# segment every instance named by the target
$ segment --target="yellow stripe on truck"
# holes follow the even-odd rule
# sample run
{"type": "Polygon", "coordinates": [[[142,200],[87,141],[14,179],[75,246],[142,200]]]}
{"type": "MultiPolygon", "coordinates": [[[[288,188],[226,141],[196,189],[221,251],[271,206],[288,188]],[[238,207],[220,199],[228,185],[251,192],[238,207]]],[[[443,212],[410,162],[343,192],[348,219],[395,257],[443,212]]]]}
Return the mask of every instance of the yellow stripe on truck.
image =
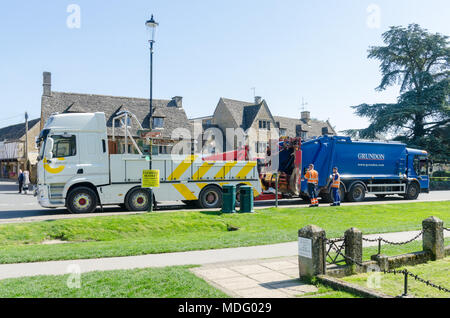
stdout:
{"type": "Polygon", "coordinates": [[[193,176],[193,180],[201,180],[204,176],[214,165],[214,163],[212,162],[204,162],[194,174],[193,176]]]}
{"type": "Polygon", "coordinates": [[[184,200],[197,200],[197,198],[189,188],[184,184],[180,183],[181,184],[173,184],[174,188],[186,199],[184,200]]]}
{"type": "Polygon", "coordinates": [[[189,169],[197,157],[198,156],[192,155],[190,155],[186,157],[184,161],[182,161],[172,173],[169,177],[168,180],[171,181],[175,180],[179,180],[182,175],[189,169]]]}
{"type": "Polygon", "coordinates": [[[236,176],[236,179],[246,179],[247,176],[253,169],[257,164],[256,162],[248,162],[240,171],[236,176]]]}
{"type": "Polygon", "coordinates": [[[224,164],[224,165],[215,176],[214,178],[217,179],[225,179],[225,177],[229,174],[231,170],[237,163],[238,162],[228,162],[224,164]]]}

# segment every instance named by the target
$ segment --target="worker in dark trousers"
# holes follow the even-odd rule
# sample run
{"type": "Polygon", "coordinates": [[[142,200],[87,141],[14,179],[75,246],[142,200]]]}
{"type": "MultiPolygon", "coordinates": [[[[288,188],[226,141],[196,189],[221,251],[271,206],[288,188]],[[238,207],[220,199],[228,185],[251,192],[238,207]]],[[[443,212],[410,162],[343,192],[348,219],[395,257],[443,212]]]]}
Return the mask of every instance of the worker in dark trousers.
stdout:
{"type": "Polygon", "coordinates": [[[314,169],[314,165],[310,163],[308,171],[306,172],[305,177],[307,179],[308,191],[311,201],[311,205],[308,207],[317,207],[319,206],[317,189],[319,178],[318,172],[314,169]]]}
{"type": "Polygon", "coordinates": [[[19,170],[18,176],[19,190],[19,194],[21,194],[23,189],[24,177],[22,170],[19,170]]]}
{"type": "Polygon", "coordinates": [[[340,200],[341,202],[339,187],[340,189],[340,176],[338,172],[338,168],[334,166],[333,170],[332,181],[332,186],[331,184],[333,199],[334,203],[330,205],[333,206],[340,206],[340,200]]]}

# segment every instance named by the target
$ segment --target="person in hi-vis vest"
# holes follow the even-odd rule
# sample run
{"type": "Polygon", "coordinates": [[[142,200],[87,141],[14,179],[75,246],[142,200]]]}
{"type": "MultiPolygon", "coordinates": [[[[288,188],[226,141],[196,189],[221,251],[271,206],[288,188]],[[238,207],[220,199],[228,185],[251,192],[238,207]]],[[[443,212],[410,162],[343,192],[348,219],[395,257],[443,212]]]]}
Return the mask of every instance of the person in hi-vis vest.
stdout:
{"type": "Polygon", "coordinates": [[[340,206],[340,200],[341,202],[339,187],[340,189],[340,176],[338,172],[338,168],[334,166],[333,170],[332,181],[332,186],[331,184],[333,199],[334,203],[330,205],[333,206],[340,206]]]}
{"type": "Polygon", "coordinates": [[[310,163],[308,171],[306,172],[305,177],[307,179],[308,191],[309,195],[311,199],[311,203],[310,207],[318,207],[319,205],[318,198],[317,200],[318,194],[318,189],[317,189],[319,178],[318,172],[314,169],[314,165],[310,163]]]}

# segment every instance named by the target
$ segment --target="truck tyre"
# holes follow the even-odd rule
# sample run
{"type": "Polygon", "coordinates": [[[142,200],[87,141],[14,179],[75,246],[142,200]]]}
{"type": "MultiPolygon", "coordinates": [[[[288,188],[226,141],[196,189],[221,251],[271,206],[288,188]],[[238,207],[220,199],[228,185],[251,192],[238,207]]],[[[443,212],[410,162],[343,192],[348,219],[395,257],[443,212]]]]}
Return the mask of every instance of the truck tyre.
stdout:
{"type": "Polygon", "coordinates": [[[420,189],[417,183],[413,182],[408,185],[407,190],[405,197],[406,200],[415,200],[418,198],[420,191],[420,189]]]}
{"type": "Polygon", "coordinates": [[[139,188],[137,188],[128,193],[125,202],[126,209],[129,211],[148,211],[149,205],[149,194],[147,189],[139,188]]]}
{"type": "Polygon", "coordinates": [[[98,204],[98,200],[97,195],[93,190],[87,187],[79,187],[70,191],[67,197],[66,206],[69,212],[73,214],[92,213],[95,211],[98,204]]]}
{"type": "Polygon", "coordinates": [[[365,197],[365,189],[363,185],[358,183],[359,184],[355,184],[350,190],[347,195],[347,198],[349,202],[360,202],[364,201],[365,197]]]}
{"type": "Polygon", "coordinates": [[[236,186],[236,202],[235,200],[236,207],[240,207],[240,188],[241,186],[245,186],[245,184],[240,184],[236,186]]]}
{"type": "Polygon", "coordinates": [[[214,208],[220,208],[222,205],[222,191],[220,187],[216,186],[208,186],[202,190],[199,197],[199,204],[201,208],[209,209],[214,208]]]}

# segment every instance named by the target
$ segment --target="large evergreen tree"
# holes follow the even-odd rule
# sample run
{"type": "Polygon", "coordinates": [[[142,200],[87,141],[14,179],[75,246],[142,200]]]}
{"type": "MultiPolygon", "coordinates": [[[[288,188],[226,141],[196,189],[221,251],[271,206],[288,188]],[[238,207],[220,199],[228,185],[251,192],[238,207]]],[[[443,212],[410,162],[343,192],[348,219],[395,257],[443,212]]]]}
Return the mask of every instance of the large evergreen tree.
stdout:
{"type": "Polygon", "coordinates": [[[402,141],[411,146],[425,148],[430,152],[435,160],[450,161],[450,147],[449,143],[450,121],[449,95],[450,91],[450,49],[448,45],[448,36],[430,33],[415,23],[406,27],[392,27],[382,35],[385,46],[375,46],[370,48],[368,57],[379,60],[382,79],[377,89],[381,91],[392,85],[400,84],[400,94],[396,104],[362,104],[354,107],[358,116],[365,117],[370,120],[370,125],[365,129],[350,132],[357,132],[361,138],[374,138],[378,135],[387,133],[394,134],[396,140],[402,141]]]}

